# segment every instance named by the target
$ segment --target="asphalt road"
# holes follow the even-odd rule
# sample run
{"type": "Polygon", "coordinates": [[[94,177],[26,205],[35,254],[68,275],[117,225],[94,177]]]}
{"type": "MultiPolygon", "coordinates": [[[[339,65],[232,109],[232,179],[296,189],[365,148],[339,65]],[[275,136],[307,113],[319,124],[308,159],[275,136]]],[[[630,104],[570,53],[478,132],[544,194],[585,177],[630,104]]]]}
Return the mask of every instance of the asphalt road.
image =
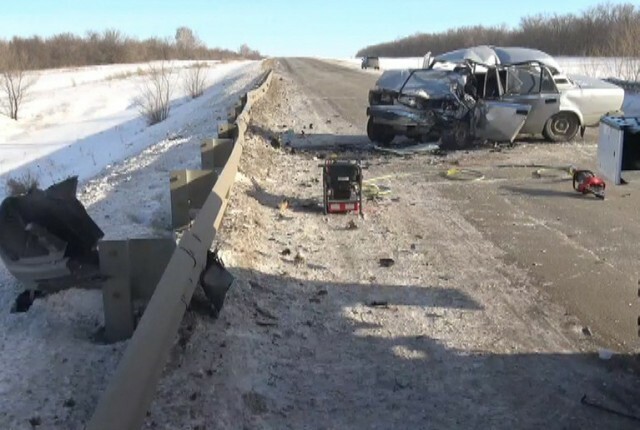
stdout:
{"type": "MultiPolygon", "coordinates": [[[[524,145],[510,153],[494,153],[487,150],[472,151],[461,156],[461,165],[481,170],[489,181],[448,184],[434,184],[434,188],[454,202],[467,220],[504,252],[504,259],[526,270],[541,290],[579,319],[593,336],[602,344],[626,352],[638,351],[638,316],[640,312],[638,293],[640,274],[637,245],[640,241],[640,227],[636,221],[640,208],[640,178],[623,187],[608,187],[606,201],[597,201],[574,193],[566,176],[557,172],[550,177],[532,178],[532,168],[497,168],[499,164],[541,163],[559,165],[576,164],[594,169],[597,130],[588,130],[585,141],[569,145],[549,145],[539,142],[524,145]]],[[[367,93],[377,80],[377,74],[365,72],[318,60],[297,58],[279,60],[297,81],[318,112],[335,113],[365,135],[367,93]]]]}
{"type": "Polygon", "coordinates": [[[294,76],[305,91],[307,96],[312,102],[316,110],[320,112],[333,111],[326,114],[337,113],[344,120],[352,124],[355,129],[365,135],[367,118],[366,109],[368,102],[368,90],[374,86],[379,74],[363,72],[316,59],[294,58],[289,58],[280,60],[289,73],[294,76]]]}

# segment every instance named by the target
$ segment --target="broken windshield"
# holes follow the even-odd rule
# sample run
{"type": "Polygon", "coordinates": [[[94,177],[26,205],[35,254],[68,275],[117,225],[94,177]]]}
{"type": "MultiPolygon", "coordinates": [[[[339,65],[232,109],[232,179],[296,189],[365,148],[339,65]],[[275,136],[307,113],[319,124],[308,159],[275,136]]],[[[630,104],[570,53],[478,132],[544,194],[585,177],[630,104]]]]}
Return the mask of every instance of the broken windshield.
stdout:
{"type": "Polygon", "coordinates": [[[432,70],[422,70],[414,71],[405,84],[401,92],[406,95],[419,96],[425,98],[442,98],[451,94],[451,87],[452,83],[456,83],[459,74],[450,71],[440,70],[432,70]]]}

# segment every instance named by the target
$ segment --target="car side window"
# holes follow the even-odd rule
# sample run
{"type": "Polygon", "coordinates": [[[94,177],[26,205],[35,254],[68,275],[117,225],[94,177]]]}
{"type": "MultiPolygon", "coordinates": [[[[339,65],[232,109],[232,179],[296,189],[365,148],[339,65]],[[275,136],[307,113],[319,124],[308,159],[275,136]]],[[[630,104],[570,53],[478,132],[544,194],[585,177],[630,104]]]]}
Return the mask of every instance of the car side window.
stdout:
{"type": "Polygon", "coordinates": [[[524,65],[522,66],[513,66],[508,69],[507,84],[506,95],[524,95],[537,94],[540,92],[541,70],[538,66],[524,65]]]}
{"type": "Polygon", "coordinates": [[[556,86],[552,75],[549,70],[544,66],[542,70],[541,93],[559,93],[556,86]]]}

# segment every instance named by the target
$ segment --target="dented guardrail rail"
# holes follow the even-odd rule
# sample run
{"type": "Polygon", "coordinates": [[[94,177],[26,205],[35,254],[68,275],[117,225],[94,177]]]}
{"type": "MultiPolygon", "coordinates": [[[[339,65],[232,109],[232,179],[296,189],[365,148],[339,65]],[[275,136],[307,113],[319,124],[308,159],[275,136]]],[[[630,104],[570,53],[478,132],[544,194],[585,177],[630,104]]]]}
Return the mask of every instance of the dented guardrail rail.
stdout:
{"type": "Polygon", "coordinates": [[[212,189],[189,228],[184,232],[175,249],[124,353],[86,428],[90,430],[118,430],[139,429],[142,425],[156,390],[156,386],[175,340],[180,323],[202,274],[206,267],[207,254],[219,228],[225,211],[241,157],[245,131],[249,122],[249,114],[253,104],[265,94],[271,82],[272,74],[269,70],[260,79],[253,90],[249,91],[229,113],[228,124],[218,126],[218,138],[232,139],[232,146],[227,145],[227,150],[220,152],[227,156],[226,161],[217,159],[213,162],[202,157],[203,168],[216,170],[217,177],[212,189]]]}

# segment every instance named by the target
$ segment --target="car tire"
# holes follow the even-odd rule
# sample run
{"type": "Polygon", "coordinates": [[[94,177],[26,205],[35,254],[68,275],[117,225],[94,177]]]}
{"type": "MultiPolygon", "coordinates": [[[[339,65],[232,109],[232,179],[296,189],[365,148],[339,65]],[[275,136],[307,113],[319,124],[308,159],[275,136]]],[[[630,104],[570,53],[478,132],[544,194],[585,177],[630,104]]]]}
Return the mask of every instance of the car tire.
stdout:
{"type": "Polygon", "coordinates": [[[559,112],[548,119],[543,130],[543,135],[548,141],[555,142],[567,142],[572,140],[578,132],[580,128],[580,122],[578,118],[574,113],[568,112],[559,112]]]}
{"type": "Polygon", "coordinates": [[[379,143],[384,146],[389,145],[393,140],[395,136],[392,130],[388,127],[374,122],[372,117],[369,117],[367,125],[367,135],[370,140],[375,143],[379,143]]]}
{"type": "Polygon", "coordinates": [[[450,129],[443,131],[440,137],[441,142],[440,147],[441,149],[456,150],[464,149],[470,146],[473,141],[470,131],[469,123],[466,121],[460,121],[450,129]]]}

